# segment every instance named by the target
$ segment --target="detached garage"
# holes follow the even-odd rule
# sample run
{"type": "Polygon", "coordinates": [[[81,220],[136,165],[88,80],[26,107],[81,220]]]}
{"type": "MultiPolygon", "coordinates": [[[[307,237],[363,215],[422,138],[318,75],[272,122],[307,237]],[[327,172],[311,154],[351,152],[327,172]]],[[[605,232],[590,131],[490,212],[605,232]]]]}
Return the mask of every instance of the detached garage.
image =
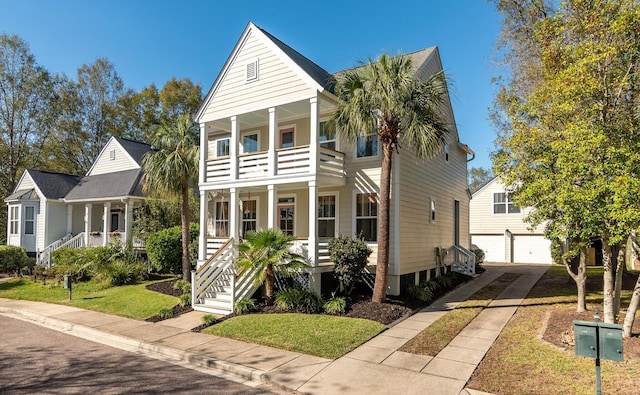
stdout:
{"type": "Polygon", "coordinates": [[[498,178],[495,178],[473,194],[470,204],[470,227],[471,243],[485,252],[485,262],[501,262],[551,264],[550,241],[545,238],[543,234],[544,225],[531,230],[523,218],[533,209],[517,207],[512,198],[510,190],[504,186],[498,178]]]}

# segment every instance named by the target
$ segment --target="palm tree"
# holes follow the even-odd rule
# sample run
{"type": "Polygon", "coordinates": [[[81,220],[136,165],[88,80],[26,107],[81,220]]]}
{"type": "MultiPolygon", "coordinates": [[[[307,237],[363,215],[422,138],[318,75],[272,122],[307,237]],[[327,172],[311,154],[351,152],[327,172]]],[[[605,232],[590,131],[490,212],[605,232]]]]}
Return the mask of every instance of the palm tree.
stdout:
{"type": "Polygon", "coordinates": [[[336,93],[341,100],[337,105],[333,118],[339,134],[349,141],[354,142],[375,130],[381,145],[383,154],[382,159],[379,196],[378,253],[375,283],[372,300],[379,303],[384,302],[386,295],[389,252],[389,228],[390,186],[393,151],[399,152],[401,142],[414,149],[420,158],[431,157],[440,152],[446,144],[447,125],[440,111],[447,97],[446,79],[443,72],[439,72],[425,81],[419,79],[412,69],[411,59],[405,56],[392,57],[384,53],[374,63],[371,59],[360,67],[345,72],[341,77],[336,88],[336,93]]]}
{"type": "Polygon", "coordinates": [[[177,122],[171,125],[164,123],[154,131],[150,142],[154,148],[146,154],[143,160],[143,167],[144,171],[143,186],[145,192],[154,192],[160,195],[178,196],[181,200],[182,252],[182,276],[184,281],[190,281],[191,265],[189,255],[189,187],[198,175],[199,151],[199,132],[188,114],[177,117],[177,122]]]}
{"type": "Polygon", "coordinates": [[[273,301],[275,278],[275,274],[286,276],[294,275],[300,269],[308,266],[304,260],[303,256],[291,252],[290,248],[295,238],[282,232],[281,229],[272,229],[262,230],[257,232],[253,231],[248,232],[243,241],[237,247],[239,254],[237,262],[238,267],[243,271],[253,270],[257,271],[255,282],[257,284],[265,284],[266,301],[267,305],[271,305],[273,301]]]}

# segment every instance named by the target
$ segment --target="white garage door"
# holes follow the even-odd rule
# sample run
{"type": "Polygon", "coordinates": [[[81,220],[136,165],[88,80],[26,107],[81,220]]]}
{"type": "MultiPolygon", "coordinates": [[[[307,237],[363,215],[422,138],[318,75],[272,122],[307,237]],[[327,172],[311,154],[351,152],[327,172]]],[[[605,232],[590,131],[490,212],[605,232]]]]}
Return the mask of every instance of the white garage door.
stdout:
{"type": "Polygon", "coordinates": [[[550,250],[550,246],[551,242],[542,236],[536,235],[514,235],[513,244],[513,255],[515,263],[534,263],[551,264],[552,260],[550,250]]]}
{"type": "Polygon", "coordinates": [[[504,236],[471,235],[471,243],[475,245],[481,249],[485,252],[485,259],[483,259],[487,262],[505,262],[505,241],[504,236]]]}

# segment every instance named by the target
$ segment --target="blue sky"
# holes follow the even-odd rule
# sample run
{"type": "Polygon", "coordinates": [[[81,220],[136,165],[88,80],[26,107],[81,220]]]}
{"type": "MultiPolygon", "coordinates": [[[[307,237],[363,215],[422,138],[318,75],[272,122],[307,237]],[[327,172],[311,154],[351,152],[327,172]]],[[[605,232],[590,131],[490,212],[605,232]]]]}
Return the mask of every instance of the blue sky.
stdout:
{"type": "Polygon", "coordinates": [[[108,58],[115,66],[126,86],[137,90],[152,83],[161,88],[171,77],[181,78],[188,77],[207,92],[249,20],[263,28],[328,71],[333,72],[352,67],[360,60],[387,52],[393,54],[413,51],[438,45],[445,70],[453,82],[453,105],[461,141],[469,145],[478,155],[468,166],[490,168],[489,151],[493,149],[495,133],[488,119],[488,112],[495,91],[490,81],[499,72],[494,65],[496,39],[499,34],[499,19],[494,5],[484,0],[380,0],[358,1],[343,0],[253,1],[181,0],[0,0],[0,32],[19,35],[28,42],[37,62],[50,71],[73,77],[80,65],[92,63],[98,57],[108,58]]]}

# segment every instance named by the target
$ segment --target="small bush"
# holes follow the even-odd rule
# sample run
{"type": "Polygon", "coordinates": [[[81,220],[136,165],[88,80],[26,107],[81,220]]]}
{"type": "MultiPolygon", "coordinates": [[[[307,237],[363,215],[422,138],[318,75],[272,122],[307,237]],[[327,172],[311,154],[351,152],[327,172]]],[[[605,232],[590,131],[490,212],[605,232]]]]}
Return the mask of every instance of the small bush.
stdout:
{"type": "Polygon", "coordinates": [[[483,262],[484,262],[485,256],[485,254],[483,250],[479,248],[476,248],[471,251],[475,254],[475,263],[479,265],[480,264],[483,262]]]}
{"type": "Polygon", "coordinates": [[[335,295],[333,292],[330,299],[326,301],[323,307],[325,312],[328,314],[336,315],[340,315],[345,313],[347,305],[345,297],[340,297],[335,295]]]}
{"type": "Polygon", "coordinates": [[[427,303],[432,301],[433,297],[433,293],[431,289],[424,284],[420,285],[413,285],[407,288],[407,293],[412,297],[423,302],[427,303]]]}
{"type": "Polygon", "coordinates": [[[172,310],[172,309],[167,308],[163,308],[159,310],[158,315],[160,318],[164,319],[173,318],[174,314],[172,310]]]}
{"type": "Polygon", "coordinates": [[[334,263],[333,275],[340,282],[340,292],[350,294],[354,288],[357,282],[361,281],[363,271],[368,262],[368,258],[372,251],[367,245],[364,239],[346,236],[340,236],[330,240],[328,247],[331,259],[334,263]]]}
{"type": "Polygon", "coordinates": [[[240,315],[247,314],[251,312],[256,310],[255,300],[253,299],[246,298],[235,302],[234,308],[234,312],[236,315],[240,315]]]}
{"type": "Polygon", "coordinates": [[[283,291],[277,294],[275,298],[275,306],[283,310],[292,311],[310,314],[317,313],[321,311],[323,307],[323,302],[321,297],[316,293],[307,289],[291,289],[289,290],[283,291]]]}
{"type": "Polygon", "coordinates": [[[435,281],[439,284],[440,284],[441,288],[448,290],[454,287],[454,280],[452,276],[447,274],[448,275],[442,275],[438,277],[436,277],[435,281]]]}
{"type": "Polygon", "coordinates": [[[183,293],[180,297],[180,306],[184,307],[185,306],[190,306],[191,304],[191,293],[183,293]]]}
{"type": "Polygon", "coordinates": [[[188,282],[181,279],[179,279],[174,283],[173,288],[177,290],[182,290],[183,293],[190,293],[191,291],[191,284],[188,282]]]}
{"type": "MultiPolygon", "coordinates": [[[[178,274],[182,273],[182,233],[181,226],[177,226],[153,233],[147,238],[146,247],[148,256],[151,267],[156,271],[162,273],[167,273],[178,274]]],[[[190,255],[194,260],[197,255],[197,241],[199,233],[199,228],[198,224],[192,223],[189,230],[190,238],[190,255]]]]}
{"type": "Polygon", "coordinates": [[[28,264],[29,260],[25,248],[21,247],[5,245],[0,245],[0,272],[6,273],[11,272],[17,271],[22,267],[28,264]]]}
{"type": "Polygon", "coordinates": [[[201,321],[202,319],[203,324],[207,325],[211,325],[215,323],[216,321],[216,317],[212,315],[208,314],[203,316],[202,315],[201,321]]]}
{"type": "Polygon", "coordinates": [[[140,262],[130,263],[124,260],[119,259],[112,262],[100,265],[96,269],[95,278],[100,281],[102,281],[109,286],[118,286],[135,283],[145,278],[147,274],[145,266],[140,262]]]}

